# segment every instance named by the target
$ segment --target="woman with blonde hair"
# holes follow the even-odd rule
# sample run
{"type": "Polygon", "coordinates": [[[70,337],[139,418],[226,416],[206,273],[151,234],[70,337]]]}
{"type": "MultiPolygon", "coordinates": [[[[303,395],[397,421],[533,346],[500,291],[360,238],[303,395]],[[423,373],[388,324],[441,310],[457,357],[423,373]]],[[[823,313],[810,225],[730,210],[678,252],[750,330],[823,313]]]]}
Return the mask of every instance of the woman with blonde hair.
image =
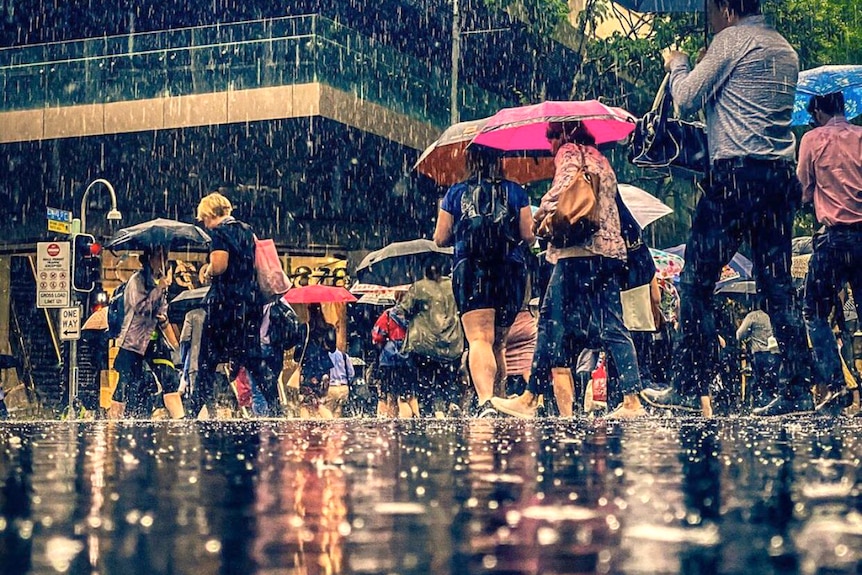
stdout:
{"type": "Polygon", "coordinates": [[[275,377],[263,361],[260,342],[260,326],[262,319],[263,301],[256,282],[254,233],[251,227],[232,216],[233,207],[228,199],[216,191],[201,199],[197,209],[197,217],[207,229],[212,239],[210,246],[209,263],[204,269],[204,277],[211,285],[204,302],[206,313],[200,351],[197,393],[192,399],[192,416],[206,404],[211,413],[214,406],[214,383],[215,369],[219,363],[230,362],[233,375],[245,366],[252,388],[257,387],[263,394],[272,415],[278,408],[278,397],[275,377]]]}

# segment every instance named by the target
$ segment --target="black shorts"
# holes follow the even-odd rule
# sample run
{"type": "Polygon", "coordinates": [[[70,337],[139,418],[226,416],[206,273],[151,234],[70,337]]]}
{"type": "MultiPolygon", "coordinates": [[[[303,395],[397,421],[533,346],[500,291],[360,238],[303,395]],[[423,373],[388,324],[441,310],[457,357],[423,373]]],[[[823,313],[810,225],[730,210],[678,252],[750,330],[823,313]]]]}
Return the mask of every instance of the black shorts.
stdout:
{"type": "Polygon", "coordinates": [[[456,303],[461,314],[480,309],[492,309],[496,311],[495,324],[499,327],[509,327],[513,324],[518,313],[523,307],[527,281],[526,264],[507,261],[490,263],[480,263],[464,260],[458,263],[453,271],[453,287],[456,303]]]}

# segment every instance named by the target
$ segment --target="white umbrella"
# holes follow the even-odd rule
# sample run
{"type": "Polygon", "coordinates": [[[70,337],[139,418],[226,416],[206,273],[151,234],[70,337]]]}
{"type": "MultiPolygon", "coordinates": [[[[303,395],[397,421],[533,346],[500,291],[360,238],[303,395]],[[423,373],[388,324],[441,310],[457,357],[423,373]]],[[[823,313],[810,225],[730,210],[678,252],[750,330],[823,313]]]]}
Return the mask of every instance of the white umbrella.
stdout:
{"type": "Polygon", "coordinates": [[[631,213],[642,229],[651,223],[664,216],[670,214],[673,210],[657,198],[640,188],[630,184],[619,183],[618,187],[621,198],[631,213]]]}

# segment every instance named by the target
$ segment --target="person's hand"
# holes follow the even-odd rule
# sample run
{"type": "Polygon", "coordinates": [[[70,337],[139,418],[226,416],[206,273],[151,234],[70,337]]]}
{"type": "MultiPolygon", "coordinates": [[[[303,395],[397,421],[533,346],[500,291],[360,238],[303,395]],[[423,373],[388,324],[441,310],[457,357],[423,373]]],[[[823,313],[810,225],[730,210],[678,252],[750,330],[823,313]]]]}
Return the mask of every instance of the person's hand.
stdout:
{"type": "Polygon", "coordinates": [[[204,264],[200,269],[199,273],[199,277],[200,283],[204,285],[208,285],[211,283],[212,277],[210,273],[209,274],[210,268],[210,264],[204,264]]]}
{"type": "Polygon", "coordinates": [[[687,58],[687,56],[684,52],[677,50],[668,50],[663,53],[664,67],[665,71],[670,72],[671,63],[678,58],[687,58]]]}
{"type": "Polygon", "coordinates": [[[707,49],[706,47],[702,47],[698,52],[696,59],[696,63],[699,64],[707,54],[707,49]]]}

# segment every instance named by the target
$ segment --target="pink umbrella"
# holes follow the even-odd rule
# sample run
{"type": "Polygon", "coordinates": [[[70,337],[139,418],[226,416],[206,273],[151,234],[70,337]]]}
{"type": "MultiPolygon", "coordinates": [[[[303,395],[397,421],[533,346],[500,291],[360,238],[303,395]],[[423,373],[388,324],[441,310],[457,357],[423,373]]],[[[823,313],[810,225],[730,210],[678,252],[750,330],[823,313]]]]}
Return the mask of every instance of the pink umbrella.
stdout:
{"type": "Polygon", "coordinates": [[[473,138],[472,143],[507,151],[520,150],[551,150],[550,144],[546,137],[546,130],[550,122],[580,121],[595,138],[597,145],[624,140],[633,132],[635,125],[635,117],[621,108],[607,106],[596,100],[585,101],[547,101],[539,104],[503,109],[492,116],[478,134],[473,138]]]}
{"type": "Polygon", "coordinates": [[[340,286],[329,286],[316,284],[307,286],[298,287],[294,287],[288,290],[281,298],[289,304],[333,303],[347,302],[346,303],[356,302],[358,299],[345,288],[340,286]]]}

